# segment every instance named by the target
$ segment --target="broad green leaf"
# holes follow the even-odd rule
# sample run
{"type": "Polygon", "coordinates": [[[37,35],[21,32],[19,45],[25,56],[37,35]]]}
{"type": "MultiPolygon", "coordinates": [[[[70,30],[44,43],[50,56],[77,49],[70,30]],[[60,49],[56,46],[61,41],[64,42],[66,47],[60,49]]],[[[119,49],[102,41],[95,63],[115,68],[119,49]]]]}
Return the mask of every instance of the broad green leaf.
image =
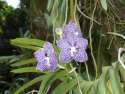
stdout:
{"type": "Polygon", "coordinates": [[[10,72],[16,73],[20,73],[18,74],[23,73],[36,72],[41,72],[35,69],[37,68],[33,67],[24,67],[22,68],[14,69],[10,72]]]}
{"type": "Polygon", "coordinates": [[[22,60],[18,62],[11,64],[12,67],[23,66],[24,65],[31,64],[37,61],[36,60],[35,58],[31,58],[31,59],[22,60]]]}
{"type": "Polygon", "coordinates": [[[120,65],[119,64],[119,68],[121,75],[122,78],[125,85],[125,72],[124,68],[120,65]]]}
{"type": "Polygon", "coordinates": [[[109,74],[111,82],[111,86],[112,88],[113,94],[124,94],[123,91],[122,87],[121,86],[119,79],[120,80],[119,78],[118,80],[118,74],[117,76],[118,72],[114,70],[117,70],[112,68],[110,69],[109,70],[109,74]]]}
{"type": "Polygon", "coordinates": [[[107,11],[107,0],[100,0],[101,4],[103,8],[103,9],[107,11]]]}
{"type": "Polygon", "coordinates": [[[72,79],[71,79],[67,81],[65,81],[60,84],[53,90],[52,94],[66,94],[69,90],[73,90],[72,89],[77,83],[77,81],[72,79]]]}
{"type": "Polygon", "coordinates": [[[99,90],[98,89],[99,93],[100,94],[110,94],[109,90],[107,86],[107,81],[106,77],[108,74],[108,70],[109,68],[108,67],[104,67],[102,71],[102,74],[99,80],[98,88],[99,90]]]}
{"type": "MultiPolygon", "coordinates": [[[[83,93],[84,94],[91,94],[91,93],[92,89],[91,91],[93,84],[93,83],[94,82],[90,81],[81,80],[80,83],[80,88],[83,93]]],[[[72,89],[74,93],[72,94],[81,94],[78,88],[78,87],[77,83],[73,89],[72,87],[72,89]]],[[[94,94],[94,92],[92,93],[94,94]]]]}
{"type": "MultiPolygon", "coordinates": [[[[86,94],[91,94],[92,90],[93,85],[94,87],[93,83],[95,82],[89,81],[82,81],[80,85],[82,90],[82,92],[84,92],[86,94]]],[[[94,93],[94,92],[93,91],[93,93],[94,93]]]]}
{"type": "Polygon", "coordinates": [[[91,92],[87,93],[89,94],[93,94],[91,93],[96,94],[100,94],[98,90],[99,82],[98,78],[97,80],[94,81],[91,89],[91,92]]]}

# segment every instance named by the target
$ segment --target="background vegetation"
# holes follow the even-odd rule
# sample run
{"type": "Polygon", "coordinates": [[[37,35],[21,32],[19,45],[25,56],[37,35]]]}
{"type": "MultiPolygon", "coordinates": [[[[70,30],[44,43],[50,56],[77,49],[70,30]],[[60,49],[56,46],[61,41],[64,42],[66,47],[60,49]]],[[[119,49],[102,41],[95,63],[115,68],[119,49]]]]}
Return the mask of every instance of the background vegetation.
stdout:
{"type": "MultiPolygon", "coordinates": [[[[21,0],[20,8],[14,9],[6,4],[6,3],[0,0],[0,56],[1,54],[0,61],[0,93],[11,94],[25,94],[37,90],[39,94],[100,94],[125,94],[125,71],[119,63],[118,58],[118,51],[119,47],[124,48],[124,39],[119,37],[118,33],[119,34],[124,36],[125,26],[125,13],[124,15],[125,8],[125,4],[124,0],[21,0]],[[73,67],[77,69],[76,71],[77,79],[73,72],[71,73],[68,72],[73,69],[71,69],[68,64],[69,71],[61,69],[54,73],[36,71],[35,67],[36,65],[36,61],[32,54],[36,50],[43,46],[44,41],[50,41],[55,45],[56,36],[55,31],[56,28],[62,27],[70,21],[70,20],[74,20],[80,25],[83,36],[89,40],[89,45],[87,51],[89,57],[89,61],[85,64],[80,64],[72,62],[73,67]]],[[[122,60],[124,63],[124,52],[122,56],[122,60]]],[[[59,52],[55,46],[56,51],[59,52]]]]}

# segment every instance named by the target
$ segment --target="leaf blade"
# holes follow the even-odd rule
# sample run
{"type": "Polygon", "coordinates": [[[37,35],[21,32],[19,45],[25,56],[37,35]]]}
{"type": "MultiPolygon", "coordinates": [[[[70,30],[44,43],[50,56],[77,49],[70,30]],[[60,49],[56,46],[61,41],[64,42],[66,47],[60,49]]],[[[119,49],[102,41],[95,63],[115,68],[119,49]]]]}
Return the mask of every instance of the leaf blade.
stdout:
{"type": "Polygon", "coordinates": [[[100,2],[102,6],[103,9],[107,11],[107,0],[100,0],[100,2]]]}

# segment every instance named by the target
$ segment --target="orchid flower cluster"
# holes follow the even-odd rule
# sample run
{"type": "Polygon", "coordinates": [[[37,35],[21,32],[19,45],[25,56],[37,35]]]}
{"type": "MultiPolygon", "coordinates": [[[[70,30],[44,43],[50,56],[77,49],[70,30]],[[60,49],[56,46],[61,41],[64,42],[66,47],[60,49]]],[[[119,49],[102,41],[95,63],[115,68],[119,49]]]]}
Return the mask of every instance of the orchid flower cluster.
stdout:
{"type": "MultiPolygon", "coordinates": [[[[57,47],[60,48],[60,52],[59,59],[61,63],[68,63],[72,61],[73,60],[75,60],[77,62],[85,62],[89,59],[88,58],[86,51],[88,44],[88,43],[87,39],[83,38],[82,35],[80,28],[75,22],[71,21],[66,25],[65,25],[62,31],[62,34],[60,38],[57,43],[57,47]]],[[[49,42],[45,42],[43,46],[44,47],[40,49],[35,52],[34,51],[34,55],[38,63],[37,64],[36,69],[43,71],[52,71],[52,72],[56,70],[57,69],[58,59],[56,55],[53,47],[51,43],[49,42]]]]}

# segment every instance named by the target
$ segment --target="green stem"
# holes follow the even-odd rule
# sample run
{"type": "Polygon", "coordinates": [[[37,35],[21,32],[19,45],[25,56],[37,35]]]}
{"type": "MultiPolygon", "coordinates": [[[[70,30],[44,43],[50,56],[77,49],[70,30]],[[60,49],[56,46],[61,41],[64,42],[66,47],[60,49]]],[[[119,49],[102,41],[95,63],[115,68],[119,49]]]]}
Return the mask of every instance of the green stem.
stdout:
{"type": "MultiPolygon", "coordinates": [[[[78,77],[78,75],[75,70],[73,71],[77,81],[78,85],[79,93],[82,94],[82,89],[81,91],[80,83],[78,77]]],[[[73,69],[73,67],[71,63],[70,64],[71,69],[73,69]]]]}
{"type": "Polygon", "coordinates": [[[70,0],[70,19],[68,20],[74,20],[74,0],[70,0]]]}
{"type": "Polygon", "coordinates": [[[68,11],[68,0],[64,1],[66,2],[66,7],[65,14],[65,18],[63,26],[65,26],[67,21],[68,11]]]}
{"type": "Polygon", "coordinates": [[[90,81],[91,81],[89,73],[87,64],[86,63],[85,61],[86,72],[88,77],[89,82],[90,81]]]}

